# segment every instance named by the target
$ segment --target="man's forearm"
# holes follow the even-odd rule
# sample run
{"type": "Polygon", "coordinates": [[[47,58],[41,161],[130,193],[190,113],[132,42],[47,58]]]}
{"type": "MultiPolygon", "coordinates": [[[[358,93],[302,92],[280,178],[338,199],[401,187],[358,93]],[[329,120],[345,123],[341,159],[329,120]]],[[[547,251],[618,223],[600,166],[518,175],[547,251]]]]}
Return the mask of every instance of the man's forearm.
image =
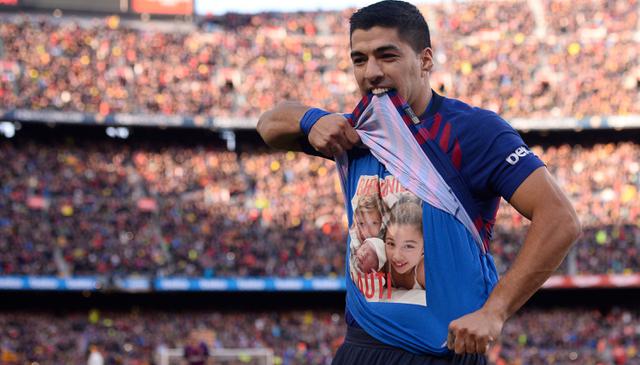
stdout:
{"type": "Polygon", "coordinates": [[[516,210],[532,221],[523,245],[510,269],[498,283],[482,308],[453,321],[449,324],[449,333],[447,341],[448,348],[458,353],[469,352],[485,353],[491,343],[499,337],[505,321],[512,315],[534,294],[557,268],[580,233],[580,226],[574,209],[566,196],[557,185],[545,167],[540,167],[529,175],[519,186],[509,201],[516,210]]]}
{"type": "Polygon", "coordinates": [[[298,141],[303,135],[299,125],[299,121],[310,108],[297,102],[288,101],[279,103],[276,107],[262,114],[258,122],[257,130],[267,145],[274,148],[301,151],[302,147],[298,141]]]}
{"type": "Polygon", "coordinates": [[[580,226],[572,210],[565,207],[558,207],[559,211],[540,212],[537,216],[532,216],[532,223],[527,234],[522,248],[510,269],[498,283],[483,308],[500,316],[504,321],[515,313],[544,283],[555,271],[561,263],[573,243],[580,233],[580,226]]]}

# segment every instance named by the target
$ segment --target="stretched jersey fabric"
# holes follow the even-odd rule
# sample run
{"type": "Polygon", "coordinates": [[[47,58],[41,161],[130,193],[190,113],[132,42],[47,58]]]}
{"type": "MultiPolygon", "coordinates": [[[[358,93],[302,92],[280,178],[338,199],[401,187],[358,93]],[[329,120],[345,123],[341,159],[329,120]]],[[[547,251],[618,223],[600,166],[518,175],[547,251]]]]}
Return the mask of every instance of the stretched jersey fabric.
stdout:
{"type": "Polygon", "coordinates": [[[356,148],[336,158],[350,226],[356,234],[350,235],[347,247],[347,322],[356,324],[381,342],[418,354],[446,354],[447,325],[453,320],[481,308],[499,278],[488,246],[500,196],[509,199],[515,190],[528,175],[543,164],[526,146],[517,133],[496,114],[435,94],[426,112],[419,119],[394,91],[381,96],[367,95],[349,118],[366,148],[356,148]],[[377,272],[362,270],[361,253],[351,252],[353,239],[364,240],[371,237],[382,238],[386,244],[385,266],[377,272]],[[418,277],[420,264],[424,268],[423,277],[418,277]],[[358,231],[361,226],[369,228],[358,231]]]}
{"type": "MultiPolygon", "coordinates": [[[[391,174],[397,178],[403,187],[414,193],[425,202],[454,216],[465,226],[484,252],[484,247],[479,233],[470,216],[456,196],[453,190],[441,175],[407,126],[420,123],[400,97],[393,91],[379,96],[370,95],[362,100],[351,119],[353,125],[364,144],[370,149],[373,156],[385,166],[391,174]],[[358,118],[354,121],[354,117],[359,114],[358,118]]],[[[346,186],[347,155],[343,154],[337,158],[338,169],[342,184],[346,186]]]]}

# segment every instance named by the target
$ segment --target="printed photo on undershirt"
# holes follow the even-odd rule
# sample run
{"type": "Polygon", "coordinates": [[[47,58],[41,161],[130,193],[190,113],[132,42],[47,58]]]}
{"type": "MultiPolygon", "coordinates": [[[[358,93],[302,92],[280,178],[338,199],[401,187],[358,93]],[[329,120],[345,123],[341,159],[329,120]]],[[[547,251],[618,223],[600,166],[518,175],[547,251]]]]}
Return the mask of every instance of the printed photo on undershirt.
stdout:
{"type": "Polygon", "coordinates": [[[413,304],[426,306],[423,227],[422,201],[414,194],[405,189],[393,176],[389,175],[383,179],[376,176],[360,176],[355,193],[352,199],[353,217],[350,229],[349,265],[350,277],[368,301],[413,304]]]}

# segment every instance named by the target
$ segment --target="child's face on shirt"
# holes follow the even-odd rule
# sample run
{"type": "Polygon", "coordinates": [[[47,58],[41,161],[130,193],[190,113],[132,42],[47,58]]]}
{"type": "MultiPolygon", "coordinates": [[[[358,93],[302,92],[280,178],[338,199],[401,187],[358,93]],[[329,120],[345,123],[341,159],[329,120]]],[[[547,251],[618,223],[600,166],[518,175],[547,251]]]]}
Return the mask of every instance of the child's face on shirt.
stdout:
{"type": "Polygon", "coordinates": [[[364,273],[369,273],[377,271],[379,263],[379,259],[373,246],[370,242],[364,242],[356,251],[356,264],[359,270],[364,273]]]}
{"type": "Polygon", "coordinates": [[[381,225],[381,216],[380,212],[376,209],[369,209],[363,208],[358,211],[356,215],[356,221],[358,236],[361,242],[368,238],[377,237],[380,231],[381,225]]]}
{"type": "Polygon", "coordinates": [[[423,256],[424,245],[423,236],[421,230],[414,226],[403,224],[393,224],[388,227],[385,242],[385,248],[387,259],[398,274],[403,274],[413,270],[415,266],[419,263],[423,256]]]}

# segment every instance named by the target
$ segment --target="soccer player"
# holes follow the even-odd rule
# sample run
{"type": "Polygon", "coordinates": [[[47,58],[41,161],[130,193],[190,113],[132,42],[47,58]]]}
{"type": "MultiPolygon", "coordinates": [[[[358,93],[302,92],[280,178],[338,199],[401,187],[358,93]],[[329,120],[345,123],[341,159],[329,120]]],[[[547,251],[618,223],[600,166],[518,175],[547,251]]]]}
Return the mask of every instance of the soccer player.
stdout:
{"type": "MultiPolygon", "coordinates": [[[[456,194],[467,198],[461,200],[472,217],[482,244],[452,215],[423,202],[425,291],[427,305],[369,302],[351,281],[347,280],[346,316],[347,330],[345,341],[334,358],[334,364],[486,364],[486,350],[499,336],[504,324],[541,286],[560,264],[581,230],[575,211],[542,162],[531,152],[514,129],[496,114],[437,94],[431,88],[429,79],[433,64],[433,55],[427,23],[414,5],[400,1],[382,1],[358,10],[350,17],[350,51],[355,80],[363,97],[382,95],[392,90],[407,102],[418,118],[426,142],[437,147],[441,164],[435,166],[441,176],[458,176],[455,180],[447,180],[456,194]],[[502,197],[532,222],[517,257],[506,274],[498,281],[488,246],[499,203],[502,197]]],[[[257,129],[266,143],[275,148],[301,151],[329,158],[347,155],[348,161],[346,195],[353,197],[359,176],[377,176],[382,180],[392,175],[368,150],[360,147],[360,136],[350,123],[350,115],[326,111],[287,100],[261,115],[257,129]]],[[[352,211],[347,198],[348,218],[353,222],[352,211]]]]}
{"type": "Polygon", "coordinates": [[[188,365],[205,365],[211,363],[209,356],[209,350],[207,346],[204,342],[199,339],[196,333],[192,332],[188,337],[186,345],[184,346],[183,359],[183,364],[188,365]]]}

